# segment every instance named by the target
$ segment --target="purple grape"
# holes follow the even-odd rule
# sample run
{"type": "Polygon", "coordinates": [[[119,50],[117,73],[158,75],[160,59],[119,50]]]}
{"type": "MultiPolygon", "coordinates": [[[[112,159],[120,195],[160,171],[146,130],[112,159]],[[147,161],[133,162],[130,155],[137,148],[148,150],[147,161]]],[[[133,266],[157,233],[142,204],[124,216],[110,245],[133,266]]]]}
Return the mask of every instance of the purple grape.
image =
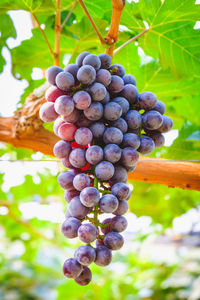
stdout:
{"type": "Polygon", "coordinates": [[[119,119],[122,114],[122,110],[120,105],[114,102],[111,102],[107,103],[104,107],[104,115],[105,119],[109,120],[110,121],[114,121],[118,119],[119,119]]]}
{"type": "Polygon", "coordinates": [[[69,203],[74,197],[79,196],[80,192],[76,190],[72,189],[74,190],[66,190],[64,194],[64,196],[65,200],[69,203]]]}
{"type": "Polygon", "coordinates": [[[153,140],[155,144],[155,148],[159,148],[163,146],[165,142],[165,140],[164,135],[158,132],[159,133],[153,132],[152,133],[148,133],[148,136],[153,139],[153,140]]]}
{"type": "Polygon", "coordinates": [[[91,207],[95,206],[99,201],[100,197],[99,191],[96,188],[92,187],[87,187],[83,189],[80,194],[80,200],[83,205],[87,207],[91,207]]]}
{"type": "Polygon", "coordinates": [[[77,122],[80,117],[80,111],[79,111],[76,109],[75,108],[71,114],[67,116],[63,116],[63,120],[70,123],[74,123],[73,124],[77,122]]]}
{"type": "Polygon", "coordinates": [[[110,226],[112,218],[107,218],[105,219],[104,219],[102,223],[103,227],[101,229],[104,235],[105,234],[106,234],[111,231],[110,226]]]}
{"type": "Polygon", "coordinates": [[[105,195],[101,198],[99,202],[99,206],[102,212],[107,213],[111,213],[115,211],[118,207],[119,203],[117,198],[113,195],[111,194],[107,194],[105,195]]]}
{"type": "Polygon", "coordinates": [[[130,106],[128,101],[123,97],[117,97],[113,99],[113,103],[114,102],[120,105],[122,109],[122,116],[126,115],[126,114],[129,110],[129,108],[130,106]]]}
{"type": "Polygon", "coordinates": [[[67,72],[61,72],[57,74],[56,79],[56,84],[59,89],[66,91],[68,91],[74,86],[75,82],[74,78],[71,73],[67,72]]]}
{"type": "Polygon", "coordinates": [[[157,103],[157,99],[156,95],[151,92],[144,92],[139,95],[139,104],[141,109],[148,110],[153,109],[153,108],[156,104],[157,103]]]}
{"type": "Polygon", "coordinates": [[[78,174],[74,177],[73,181],[73,185],[76,190],[81,191],[85,188],[89,186],[90,184],[90,179],[88,175],[83,173],[79,174],[78,174]]]}
{"type": "Polygon", "coordinates": [[[134,76],[130,74],[125,74],[123,77],[124,84],[126,85],[127,84],[131,84],[136,86],[136,80],[134,76]]]}
{"type": "Polygon", "coordinates": [[[107,161],[103,161],[101,162],[96,166],[95,170],[95,174],[97,177],[98,178],[103,181],[107,181],[107,180],[111,179],[114,174],[114,168],[113,164],[107,161]]]}
{"type": "Polygon", "coordinates": [[[119,233],[115,232],[111,232],[107,234],[106,233],[104,240],[104,242],[105,246],[112,250],[116,250],[120,249],[123,245],[124,244],[124,240],[122,236],[119,233]]]}
{"type": "Polygon", "coordinates": [[[82,270],[79,276],[74,279],[76,283],[80,285],[80,286],[84,286],[90,283],[90,282],[92,278],[92,274],[90,270],[87,266],[84,266],[82,269],[82,270]]]}
{"type": "Polygon", "coordinates": [[[119,146],[115,144],[107,144],[104,149],[104,156],[105,160],[107,160],[112,163],[115,163],[119,161],[121,157],[121,150],[119,146]]]}
{"type": "Polygon", "coordinates": [[[143,155],[151,154],[153,151],[155,147],[155,144],[152,138],[145,136],[144,136],[140,138],[140,147],[136,150],[139,152],[143,155]]]}
{"type": "Polygon", "coordinates": [[[58,182],[60,186],[64,189],[68,189],[69,190],[73,189],[73,180],[75,176],[71,171],[65,171],[61,172],[58,176],[58,182]]]}
{"type": "Polygon", "coordinates": [[[96,253],[95,249],[90,246],[85,246],[82,245],[77,248],[74,254],[74,256],[81,265],[87,266],[91,264],[95,259],[96,257],[96,253]]]}
{"type": "Polygon", "coordinates": [[[74,103],[76,108],[80,110],[83,110],[89,107],[91,103],[91,98],[89,94],[87,92],[83,91],[79,91],[75,93],[73,97],[74,103]]]}
{"type": "Polygon", "coordinates": [[[78,229],[81,225],[81,224],[80,220],[77,219],[73,217],[71,217],[69,218],[63,222],[62,227],[62,232],[65,237],[70,238],[74,238],[78,236],[78,229]]]}
{"type": "Polygon", "coordinates": [[[40,108],[39,114],[40,118],[43,122],[52,122],[56,120],[58,116],[58,115],[55,110],[54,107],[54,103],[52,102],[45,102],[45,104],[44,102],[40,108]]]}
{"type": "Polygon", "coordinates": [[[118,76],[123,77],[125,73],[125,70],[123,66],[119,64],[113,64],[110,68],[110,70],[113,75],[117,75],[118,76]]]}
{"type": "Polygon", "coordinates": [[[128,124],[128,127],[131,129],[136,129],[140,127],[142,123],[142,117],[138,111],[134,110],[130,110],[126,115],[125,118],[128,124]]]}
{"type": "Polygon", "coordinates": [[[90,164],[95,165],[102,161],[103,159],[103,151],[101,147],[99,146],[93,145],[95,146],[90,146],[86,151],[86,159],[90,164]]]}
{"type": "Polygon", "coordinates": [[[89,120],[96,121],[102,118],[103,114],[103,105],[101,103],[97,102],[96,103],[92,103],[89,108],[88,108],[84,110],[84,114],[89,120]]]}
{"type": "Polygon", "coordinates": [[[135,86],[135,85],[130,84],[126,84],[120,94],[123,97],[127,99],[130,104],[134,104],[137,100],[138,95],[138,91],[136,87],[135,86]]]}
{"type": "Polygon", "coordinates": [[[144,114],[142,119],[143,125],[146,129],[151,130],[155,130],[159,128],[159,126],[160,128],[163,122],[163,118],[162,116],[159,112],[152,110],[150,111],[149,111],[144,114]]]}
{"type": "Polygon", "coordinates": [[[95,245],[96,243],[96,247],[103,246],[104,246],[104,244],[103,240],[99,239],[97,239],[95,245]]]}
{"type": "Polygon", "coordinates": [[[79,227],[78,232],[78,236],[81,241],[85,243],[90,243],[94,241],[97,237],[97,230],[95,226],[93,224],[87,223],[88,224],[83,224],[79,227]]]}
{"type": "Polygon", "coordinates": [[[65,218],[68,219],[72,217],[68,209],[65,214],[65,218]]]}
{"type": "Polygon", "coordinates": [[[94,262],[96,265],[101,266],[105,266],[109,265],[112,259],[112,254],[111,252],[107,247],[103,246],[98,246],[96,249],[96,258],[94,262]]]}
{"type": "Polygon", "coordinates": [[[69,154],[71,150],[71,144],[69,142],[62,140],[58,141],[54,146],[53,151],[55,156],[59,158],[63,158],[69,155],[69,154]]]}
{"type": "Polygon", "coordinates": [[[137,151],[131,147],[127,147],[123,149],[121,157],[121,161],[123,165],[128,167],[133,166],[135,166],[137,163],[139,159],[139,156],[137,151]]]}
{"type": "Polygon", "coordinates": [[[69,158],[67,155],[66,157],[62,158],[61,161],[62,165],[67,168],[73,168],[72,164],[70,163],[69,158]]]}
{"type": "Polygon", "coordinates": [[[109,71],[105,69],[101,69],[97,71],[96,78],[96,82],[100,83],[104,85],[106,87],[110,84],[111,80],[111,75],[109,71]]]}
{"type": "Polygon", "coordinates": [[[126,133],[128,129],[128,127],[127,123],[123,118],[119,118],[119,119],[113,122],[112,121],[112,126],[117,128],[121,130],[122,133],[126,133]]]}
{"type": "Polygon", "coordinates": [[[123,182],[119,182],[113,185],[111,190],[113,195],[117,197],[119,201],[126,200],[128,198],[130,191],[129,187],[124,183],[123,182]]]}
{"type": "Polygon", "coordinates": [[[111,78],[111,82],[108,87],[108,89],[110,92],[117,93],[121,92],[124,86],[124,83],[122,79],[120,79],[122,78],[116,75],[112,75],[111,78]]]}
{"type": "Polygon", "coordinates": [[[119,201],[119,204],[117,210],[116,210],[112,213],[115,215],[121,215],[125,214],[128,210],[128,202],[125,200],[121,200],[123,201],[119,201]]]}
{"type": "Polygon", "coordinates": [[[70,115],[73,112],[74,108],[74,103],[71,97],[67,96],[61,96],[57,98],[54,105],[55,109],[55,110],[59,115],[66,116],[70,115]]]}
{"type": "Polygon", "coordinates": [[[103,104],[107,104],[110,100],[110,95],[107,91],[106,94],[104,98],[102,99],[104,100],[101,100],[102,105],[103,104]]]}
{"type": "Polygon", "coordinates": [[[92,84],[95,80],[96,76],[96,72],[94,68],[92,66],[88,65],[86,65],[82,66],[78,71],[77,74],[77,78],[82,84],[87,85],[92,84]]]}
{"type": "Polygon", "coordinates": [[[111,230],[115,232],[120,232],[124,231],[127,227],[128,224],[126,218],[122,216],[114,216],[116,217],[112,218],[111,223],[111,230]]]}
{"type": "Polygon", "coordinates": [[[99,140],[100,139],[103,137],[104,132],[106,128],[104,124],[100,122],[95,122],[91,124],[90,129],[92,132],[94,138],[99,140]]]}
{"type": "Polygon", "coordinates": [[[104,69],[109,69],[110,66],[112,61],[110,56],[108,54],[104,54],[104,53],[97,56],[100,58],[101,62],[101,68],[104,69]]]}
{"type": "Polygon", "coordinates": [[[90,129],[85,127],[84,127],[77,129],[77,130],[74,137],[75,137],[75,141],[80,145],[87,145],[91,143],[93,138],[93,137],[92,133],[90,129]]]}
{"type": "Polygon", "coordinates": [[[68,65],[64,68],[65,73],[66,72],[68,72],[72,74],[75,79],[77,75],[77,73],[79,69],[78,65],[74,64],[70,64],[68,65]]]}
{"type": "Polygon", "coordinates": [[[56,66],[52,66],[48,68],[45,73],[45,76],[48,82],[53,85],[56,85],[55,79],[58,73],[63,72],[63,69],[59,68],[61,67],[56,66]]]}
{"type": "Polygon", "coordinates": [[[99,57],[95,55],[91,54],[87,55],[84,59],[83,58],[82,65],[90,65],[96,70],[100,69],[101,65],[101,61],[99,57]]]}
{"type": "Polygon", "coordinates": [[[82,66],[83,59],[88,55],[91,54],[89,52],[85,51],[81,53],[81,55],[80,53],[76,59],[76,63],[79,67],[82,66]]]}
{"type": "Polygon", "coordinates": [[[117,128],[113,127],[110,127],[106,129],[104,133],[103,138],[105,144],[117,144],[117,145],[121,144],[121,143],[123,139],[123,135],[121,131],[117,128]]]}
{"type": "Polygon", "coordinates": [[[163,115],[165,112],[166,108],[165,104],[161,101],[157,100],[156,104],[153,108],[153,110],[157,111],[161,114],[163,115]]]}
{"type": "Polygon", "coordinates": [[[163,122],[162,124],[157,130],[162,133],[165,133],[171,130],[173,126],[173,121],[167,116],[163,116],[163,122]]]}
{"type": "Polygon", "coordinates": [[[119,182],[123,182],[126,183],[128,181],[127,170],[123,167],[120,165],[116,165],[115,168],[114,174],[110,181],[113,183],[119,182]]]}
{"type": "Polygon", "coordinates": [[[64,262],[63,267],[63,272],[66,277],[71,278],[75,278],[81,274],[82,268],[81,264],[74,258],[69,258],[71,259],[68,259],[64,262]]]}
{"type": "Polygon", "coordinates": [[[136,168],[136,166],[127,166],[125,167],[128,173],[129,173],[133,172],[136,168]]]}
{"type": "Polygon", "coordinates": [[[88,88],[88,92],[89,92],[91,96],[93,101],[99,101],[103,100],[107,93],[107,91],[104,85],[100,83],[96,82],[94,83],[88,88]]]}
{"type": "Polygon", "coordinates": [[[80,201],[80,199],[78,195],[77,197],[75,197],[70,201],[68,209],[69,209],[69,213],[70,213],[72,217],[79,219],[81,219],[85,218],[89,211],[89,208],[84,206],[80,201]]]}
{"type": "Polygon", "coordinates": [[[81,117],[79,119],[76,123],[76,126],[79,127],[89,127],[91,125],[92,121],[87,119],[83,113],[79,116],[81,117]]]}
{"type": "Polygon", "coordinates": [[[139,136],[133,133],[127,133],[123,135],[122,147],[124,148],[125,147],[129,147],[129,146],[137,150],[139,148],[140,144],[140,138],[138,137],[139,136]]]}
{"type": "Polygon", "coordinates": [[[72,150],[69,156],[69,161],[73,167],[77,168],[81,168],[85,166],[87,162],[86,163],[85,155],[85,151],[82,149],[78,148],[73,150],[72,150]]]}

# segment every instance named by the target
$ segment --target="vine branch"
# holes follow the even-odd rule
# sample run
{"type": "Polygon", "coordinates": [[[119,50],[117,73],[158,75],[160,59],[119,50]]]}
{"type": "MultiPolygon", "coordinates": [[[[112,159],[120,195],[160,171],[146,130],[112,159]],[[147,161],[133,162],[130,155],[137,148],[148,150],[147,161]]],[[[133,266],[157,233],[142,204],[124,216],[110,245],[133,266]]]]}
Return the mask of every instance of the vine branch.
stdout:
{"type": "Polygon", "coordinates": [[[55,38],[54,55],[54,65],[55,65],[59,66],[60,62],[59,63],[60,57],[60,42],[61,28],[61,0],[56,0],[56,8],[55,25],[55,38]]]}
{"type": "Polygon", "coordinates": [[[73,3],[71,10],[69,11],[66,17],[61,25],[61,31],[62,31],[65,25],[69,19],[72,14],[72,13],[76,6],[78,2],[79,1],[75,0],[73,3]]]}

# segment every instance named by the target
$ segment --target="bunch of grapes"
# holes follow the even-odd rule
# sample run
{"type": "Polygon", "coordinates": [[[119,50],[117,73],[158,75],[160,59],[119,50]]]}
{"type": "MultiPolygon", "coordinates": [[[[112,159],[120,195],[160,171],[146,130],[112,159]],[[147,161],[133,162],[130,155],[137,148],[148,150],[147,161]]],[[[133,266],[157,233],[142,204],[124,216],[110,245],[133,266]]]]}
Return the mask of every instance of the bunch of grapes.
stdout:
{"type": "Polygon", "coordinates": [[[121,232],[127,228],[127,221],[124,216],[128,209],[128,200],[131,194],[130,189],[126,184],[128,179],[127,173],[135,170],[139,157],[139,153],[144,155],[149,154],[156,148],[164,145],[164,137],[162,133],[168,132],[172,127],[172,120],[168,117],[163,115],[165,111],[165,106],[163,102],[157,100],[156,96],[151,92],[139,93],[136,87],[136,80],[134,76],[125,73],[124,66],[117,64],[111,65],[111,57],[106,54],[94,55],[84,51],[76,58],[76,64],[69,64],[64,69],[54,66],[47,69],[46,76],[48,81],[52,86],[46,91],[46,98],[47,102],[42,105],[40,111],[40,118],[45,122],[54,122],[54,132],[61,139],[55,145],[53,150],[56,157],[60,158],[62,165],[70,170],[59,173],[58,182],[65,191],[64,197],[69,204],[65,215],[66,219],[62,225],[62,233],[68,238],[78,238],[85,244],[77,248],[74,254],[74,258],[70,258],[65,261],[63,267],[64,276],[72,278],[80,285],[86,285],[91,281],[92,275],[88,266],[93,262],[100,266],[106,266],[111,262],[112,252],[121,248],[124,242],[121,232]],[[112,218],[105,218],[101,223],[98,215],[112,213],[112,218]]]}

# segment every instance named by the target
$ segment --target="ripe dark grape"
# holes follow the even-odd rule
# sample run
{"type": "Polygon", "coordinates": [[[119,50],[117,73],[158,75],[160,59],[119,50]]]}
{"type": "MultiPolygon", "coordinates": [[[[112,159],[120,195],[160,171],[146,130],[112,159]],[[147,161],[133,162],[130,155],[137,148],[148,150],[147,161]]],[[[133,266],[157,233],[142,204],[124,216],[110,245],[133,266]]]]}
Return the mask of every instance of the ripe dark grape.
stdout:
{"type": "Polygon", "coordinates": [[[95,174],[97,177],[98,178],[103,181],[107,181],[107,180],[111,179],[114,174],[114,168],[113,164],[107,161],[103,161],[98,164],[97,165],[95,169],[95,174]]]}
{"type": "Polygon", "coordinates": [[[125,200],[121,200],[123,201],[119,201],[119,203],[118,208],[112,213],[115,215],[121,215],[125,214],[128,210],[128,202],[125,200]]]}
{"type": "Polygon", "coordinates": [[[163,118],[162,116],[159,112],[152,110],[148,112],[146,112],[143,116],[143,120],[142,118],[143,125],[146,129],[151,130],[155,130],[159,128],[159,126],[160,128],[163,122],[163,118]]]}
{"type": "Polygon", "coordinates": [[[114,216],[116,217],[112,218],[110,228],[111,226],[111,230],[115,232],[120,232],[124,231],[127,227],[128,224],[126,218],[122,216],[114,216]]]}
{"type": "Polygon", "coordinates": [[[52,122],[56,120],[58,116],[58,115],[54,108],[54,103],[52,102],[45,102],[40,108],[40,119],[44,122],[52,122]]]}
{"type": "Polygon", "coordinates": [[[75,108],[72,112],[72,113],[67,116],[63,116],[63,118],[66,122],[73,123],[73,124],[77,122],[80,117],[80,111],[76,109],[75,108]]]}
{"type": "Polygon", "coordinates": [[[124,244],[124,240],[122,236],[119,233],[115,232],[111,232],[107,234],[106,233],[104,240],[104,242],[105,246],[112,250],[116,250],[120,249],[123,245],[124,244]]]}
{"type": "Polygon", "coordinates": [[[63,158],[69,155],[69,154],[71,150],[71,144],[69,142],[62,140],[58,141],[54,146],[53,151],[55,156],[59,158],[63,158]]]}
{"type": "Polygon", "coordinates": [[[83,52],[79,55],[78,56],[76,59],[76,65],[78,65],[78,67],[82,66],[83,59],[88,55],[91,54],[89,52],[85,51],[83,52]]]}
{"type": "Polygon", "coordinates": [[[129,128],[132,129],[136,129],[140,127],[142,123],[142,117],[138,111],[134,110],[128,110],[130,111],[126,114],[125,118],[129,128]]]}
{"type": "Polygon", "coordinates": [[[131,84],[136,86],[136,80],[134,76],[130,74],[125,74],[122,79],[123,79],[125,86],[127,84],[131,84]]]}
{"type": "Polygon", "coordinates": [[[84,65],[86,66],[82,66],[78,71],[77,74],[77,78],[80,82],[81,83],[85,85],[87,85],[92,84],[95,80],[96,76],[96,72],[94,68],[93,67],[89,65],[84,65]]]}
{"type": "Polygon", "coordinates": [[[123,135],[121,131],[117,128],[113,127],[110,127],[106,129],[104,133],[103,138],[105,144],[109,144],[110,143],[119,145],[119,143],[120,145],[123,139],[123,135]]]}
{"type": "Polygon", "coordinates": [[[113,163],[115,163],[119,161],[121,157],[121,150],[119,146],[115,144],[109,144],[105,146],[104,151],[104,158],[110,162],[113,163]]]}
{"type": "Polygon", "coordinates": [[[120,105],[114,102],[111,102],[107,103],[104,107],[104,115],[105,119],[109,120],[110,121],[114,121],[118,119],[119,119],[122,114],[122,109],[120,105]]]}
{"type": "Polygon", "coordinates": [[[91,131],[90,129],[85,127],[82,127],[76,130],[78,131],[75,132],[75,136],[74,137],[76,142],[80,145],[87,145],[91,143],[92,141],[93,136],[91,131]]]}
{"type": "Polygon", "coordinates": [[[64,69],[65,72],[68,72],[72,74],[75,79],[77,75],[77,73],[79,68],[78,65],[74,64],[71,64],[67,65],[64,69]]]}
{"type": "Polygon", "coordinates": [[[103,159],[103,151],[101,147],[99,146],[94,145],[94,146],[89,147],[86,151],[86,159],[90,164],[95,165],[102,161],[103,159]]]}
{"type": "Polygon", "coordinates": [[[129,110],[129,108],[130,106],[128,101],[123,97],[117,97],[113,99],[113,103],[114,102],[120,105],[122,109],[122,116],[126,115],[126,114],[129,110]]]}
{"type": "Polygon", "coordinates": [[[110,95],[107,91],[106,94],[104,98],[103,99],[102,101],[101,99],[101,103],[104,104],[108,103],[110,100],[110,95]]]}
{"type": "Polygon", "coordinates": [[[70,238],[74,238],[78,236],[78,229],[81,225],[81,224],[80,220],[77,219],[73,217],[71,217],[69,218],[63,222],[62,227],[62,232],[65,237],[70,238]]]}
{"type": "Polygon", "coordinates": [[[69,213],[75,218],[79,219],[83,219],[88,213],[89,212],[89,208],[84,206],[80,201],[80,200],[79,196],[74,197],[71,201],[70,201],[68,209],[69,209],[69,213]]]}
{"type": "Polygon", "coordinates": [[[106,128],[106,126],[101,122],[95,122],[90,125],[90,129],[92,132],[94,138],[99,140],[100,139],[103,137],[104,132],[106,128]]]}
{"type": "Polygon", "coordinates": [[[91,54],[87,55],[84,59],[83,58],[82,65],[90,65],[96,70],[100,69],[101,65],[101,61],[99,57],[95,55],[91,54]]]}
{"type": "Polygon", "coordinates": [[[106,234],[111,231],[111,230],[110,226],[112,218],[108,218],[104,219],[102,223],[103,227],[101,229],[104,235],[105,234],[106,234]]]}
{"type": "Polygon", "coordinates": [[[73,86],[75,83],[75,82],[74,78],[71,73],[67,72],[62,72],[58,73],[55,80],[56,80],[56,84],[58,88],[65,91],[69,91],[73,86]]]}
{"type": "Polygon", "coordinates": [[[75,278],[81,274],[82,268],[81,264],[74,258],[69,258],[71,259],[68,259],[64,262],[63,267],[63,272],[66,277],[71,278],[75,278]]]}
{"type": "Polygon", "coordinates": [[[128,129],[128,127],[127,122],[122,118],[117,119],[116,121],[112,122],[112,127],[115,127],[121,130],[122,133],[126,133],[128,129]]]}
{"type": "Polygon", "coordinates": [[[85,151],[82,149],[79,148],[72,150],[69,156],[69,160],[73,167],[78,168],[84,167],[86,164],[87,163],[85,157],[85,151]]]}
{"type": "Polygon", "coordinates": [[[91,264],[95,259],[96,257],[96,253],[95,249],[91,247],[86,245],[87,246],[79,246],[76,250],[74,254],[74,256],[81,265],[87,266],[91,264]]]}
{"type": "Polygon", "coordinates": [[[139,95],[139,104],[141,109],[148,110],[153,109],[153,108],[156,104],[157,103],[157,99],[156,95],[151,92],[144,92],[139,95]]]}
{"type": "Polygon", "coordinates": [[[163,116],[163,122],[162,124],[157,130],[162,133],[165,133],[171,130],[173,126],[173,121],[167,116],[163,116]]]}
{"type": "Polygon", "coordinates": [[[82,190],[90,185],[90,179],[88,175],[83,173],[79,174],[78,174],[74,177],[73,182],[73,184],[74,188],[78,191],[82,191],[82,190]]]}
{"type": "Polygon", "coordinates": [[[128,180],[127,171],[125,167],[124,169],[124,167],[120,165],[116,165],[115,168],[114,174],[110,181],[113,183],[120,182],[124,182],[125,184],[128,180]]]}
{"type": "Polygon", "coordinates": [[[117,93],[121,92],[124,86],[124,83],[122,79],[120,79],[122,78],[116,75],[112,75],[111,78],[111,82],[108,87],[108,89],[110,92],[117,93]]]}
{"type": "Polygon", "coordinates": [[[131,166],[135,166],[137,163],[139,159],[139,156],[136,150],[131,147],[127,147],[123,149],[121,157],[121,161],[123,165],[128,167],[131,166]]]}
{"type": "Polygon", "coordinates": [[[87,187],[83,189],[80,194],[80,200],[83,205],[87,207],[91,207],[95,206],[99,201],[100,197],[99,191],[96,188],[92,187],[87,187]]]}
{"type": "Polygon", "coordinates": [[[73,97],[74,103],[76,108],[80,110],[83,110],[89,107],[91,103],[91,98],[89,94],[90,93],[88,93],[84,91],[79,91],[75,93],[73,97]]]}
{"type": "Polygon", "coordinates": [[[59,68],[61,67],[56,66],[52,66],[48,68],[45,73],[46,78],[49,83],[53,85],[56,85],[55,79],[58,73],[63,72],[63,69],[59,68]]]}
{"type": "Polygon", "coordinates": [[[73,111],[74,109],[74,103],[71,97],[67,96],[60,96],[60,97],[56,99],[54,107],[55,107],[55,110],[59,115],[66,116],[70,115],[73,111]]]}
{"type": "Polygon", "coordinates": [[[138,91],[136,87],[135,86],[135,85],[130,84],[126,84],[120,94],[123,97],[127,99],[130,104],[134,104],[137,100],[138,95],[138,91]]]}
{"type": "Polygon", "coordinates": [[[66,190],[64,194],[64,196],[65,200],[69,203],[72,199],[73,198],[77,196],[79,196],[80,192],[76,190],[72,189],[74,190],[66,190]]]}
{"type": "Polygon", "coordinates": [[[94,83],[88,88],[88,92],[89,92],[91,96],[93,101],[99,101],[103,100],[107,93],[105,86],[103,84],[96,82],[94,83]]]}
{"type": "Polygon", "coordinates": [[[58,176],[58,182],[60,186],[64,189],[69,189],[67,190],[73,189],[73,180],[75,176],[72,172],[68,171],[65,171],[61,172],[58,176]]]}
{"type": "Polygon", "coordinates": [[[103,84],[105,87],[109,85],[111,81],[111,75],[109,71],[105,69],[101,69],[97,71],[96,78],[96,82],[103,84]]]}
{"type": "Polygon", "coordinates": [[[75,278],[75,282],[80,285],[83,286],[84,286],[90,283],[90,282],[92,278],[92,274],[90,270],[87,266],[84,266],[82,269],[82,270],[79,276],[75,278]]]}
{"type": "Polygon", "coordinates": [[[94,241],[97,237],[97,230],[95,226],[93,224],[87,223],[88,224],[83,224],[79,227],[78,232],[78,236],[81,241],[85,243],[90,243],[94,241]]]}
{"type": "Polygon", "coordinates": [[[55,86],[52,86],[48,88],[45,93],[45,99],[50,102],[55,102],[57,98],[63,95],[66,95],[66,92],[62,90],[61,90],[55,86]]]}
{"type": "Polygon", "coordinates": [[[74,140],[75,133],[77,129],[77,127],[73,124],[66,122],[62,124],[61,124],[58,129],[58,136],[62,139],[67,141],[71,141],[74,140]]]}
{"type": "Polygon", "coordinates": [[[120,201],[128,199],[128,198],[130,191],[129,187],[124,183],[123,182],[119,182],[113,185],[111,190],[113,195],[115,195],[120,201]]]}
{"type": "Polygon", "coordinates": [[[165,112],[166,108],[165,104],[161,101],[157,100],[156,104],[153,108],[153,110],[157,111],[161,114],[163,115],[165,112]]]}
{"type": "Polygon", "coordinates": [[[110,68],[111,72],[113,75],[117,75],[121,77],[123,77],[125,73],[125,70],[123,66],[118,64],[113,64],[110,68]]]}
{"type": "Polygon", "coordinates": [[[137,150],[139,148],[140,144],[140,139],[138,135],[133,133],[127,133],[123,135],[122,147],[129,147],[129,146],[137,150]]]}
{"type": "Polygon", "coordinates": [[[92,103],[89,108],[88,108],[84,110],[84,114],[89,120],[96,121],[101,119],[103,115],[103,105],[101,103],[97,102],[96,103],[92,103]]]}
{"type": "Polygon", "coordinates": [[[112,61],[110,56],[107,54],[103,54],[105,53],[101,54],[97,57],[99,57],[101,61],[101,68],[105,69],[109,69],[110,66],[112,61]]]}
{"type": "Polygon", "coordinates": [[[111,194],[107,194],[105,195],[101,198],[99,202],[99,206],[102,212],[109,213],[113,213],[118,207],[118,203],[119,205],[118,199],[113,195],[111,194]]]}
{"type": "Polygon", "coordinates": [[[152,153],[155,147],[155,144],[152,138],[145,136],[144,136],[140,138],[140,147],[138,148],[138,152],[139,152],[144,155],[147,155],[152,153]]]}
{"type": "Polygon", "coordinates": [[[109,265],[112,259],[112,254],[111,252],[107,247],[103,246],[98,246],[96,249],[96,256],[95,261],[94,261],[96,265],[101,266],[105,266],[109,265]]]}
{"type": "Polygon", "coordinates": [[[162,134],[158,132],[153,132],[147,135],[151,138],[152,138],[155,144],[155,148],[159,148],[163,146],[165,142],[165,138],[164,138],[163,134],[162,134]]]}

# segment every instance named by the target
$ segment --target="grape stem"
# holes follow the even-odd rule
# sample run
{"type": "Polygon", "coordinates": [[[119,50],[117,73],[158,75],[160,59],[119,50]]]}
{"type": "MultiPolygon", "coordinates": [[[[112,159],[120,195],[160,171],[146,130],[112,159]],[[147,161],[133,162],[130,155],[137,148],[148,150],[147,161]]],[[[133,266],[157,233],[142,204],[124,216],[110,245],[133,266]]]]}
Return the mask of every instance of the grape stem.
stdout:
{"type": "Polygon", "coordinates": [[[68,13],[66,17],[62,23],[61,26],[61,31],[62,31],[65,25],[68,21],[72,14],[78,2],[79,1],[75,0],[72,5],[72,7],[70,11],[68,13]]]}
{"type": "Polygon", "coordinates": [[[55,34],[55,38],[54,55],[54,65],[55,65],[59,66],[60,52],[60,43],[61,29],[62,31],[61,24],[61,0],[56,0],[56,8],[55,25],[55,30],[54,28],[55,34]]]}

